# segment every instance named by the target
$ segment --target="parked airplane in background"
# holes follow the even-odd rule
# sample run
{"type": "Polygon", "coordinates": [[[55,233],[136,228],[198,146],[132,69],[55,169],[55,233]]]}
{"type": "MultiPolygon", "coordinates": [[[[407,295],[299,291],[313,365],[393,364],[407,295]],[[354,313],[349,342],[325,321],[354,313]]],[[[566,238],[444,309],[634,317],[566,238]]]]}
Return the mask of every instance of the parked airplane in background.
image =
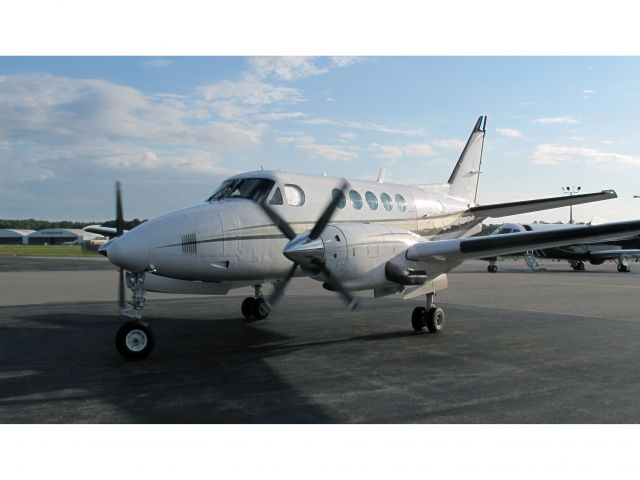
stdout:
{"type": "MultiPolygon", "coordinates": [[[[523,257],[530,268],[535,271],[540,269],[537,259],[542,258],[567,260],[575,271],[585,271],[585,261],[595,265],[599,265],[610,259],[617,263],[618,272],[630,272],[628,258],[640,258],[640,235],[628,235],[601,242],[583,243],[573,244],[542,249],[530,250],[512,255],[510,257],[523,257]]],[[[497,235],[536,231],[545,231],[572,228],[577,229],[585,228],[585,225],[565,224],[561,225],[547,224],[528,224],[506,223],[492,233],[492,235],[497,235]]],[[[498,272],[497,257],[486,258],[489,262],[487,270],[492,273],[498,272]]]]}
{"type": "Polygon", "coordinates": [[[412,186],[361,180],[354,180],[271,171],[261,171],[239,174],[228,179],[203,203],[152,219],[123,234],[123,219],[120,187],[116,189],[116,214],[118,228],[100,233],[117,235],[99,249],[120,269],[120,295],[121,313],[134,319],[122,325],[116,336],[116,347],[126,358],[142,358],[152,350],[154,341],[149,325],[141,321],[145,290],[176,293],[226,294],[232,287],[255,286],[255,294],[242,302],[241,310],[245,317],[264,318],[271,312],[293,276],[307,276],[322,282],[325,288],[339,293],[354,310],[359,304],[352,291],[369,290],[376,296],[403,293],[405,299],[425,297],[425,306],[415,308],[411,317],[412,328],[439,332],[444,326],[445,312],[434,305],[434,293],[447,287],[447,273],[466,260],[640,233],[640,221],[614,223],[588,227],[473,238],[464,238],[478,230],[484,219],[615,198],[614,191],[478,206],[476,197],[487,118],[480,116],[447,183],[427,186],[412,186]],[[273,283],[276,289],[268,299],[263,297],[262,284],[273,283]],[[123,271],[126,271],[126,285],[132,292],[132,299],[125,303],[123,271]]]}

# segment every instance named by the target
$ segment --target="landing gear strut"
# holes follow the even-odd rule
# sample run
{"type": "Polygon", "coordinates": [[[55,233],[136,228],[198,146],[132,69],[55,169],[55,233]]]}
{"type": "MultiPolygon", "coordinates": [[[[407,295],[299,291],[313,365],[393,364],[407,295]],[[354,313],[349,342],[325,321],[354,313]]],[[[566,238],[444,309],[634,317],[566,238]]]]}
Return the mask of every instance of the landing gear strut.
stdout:
{"type": "Polygon", "coordinates": [[[411,323],[413,328],[416,332],[421,331],[426,327],[430,333],[438,333],[443,330],[444,326],[445,316],[443,309],[435,306],[433,300],[435,293],[428,293],[426,296],[426,307],[416,307],[412,314],[411,323]]]}
{"type": "Polygon", "coordinates": [[[146,357],[153,349],[155,344],[153,332],[147,323],[142,321],[142,312],[145,303],[144,292],[145,294],[144,285],[145,272],[138,273],[126,272],[126,285],[132,292],[132,299],[121,310],[121,314],[132,319],[121,326],[116,335],[115,342],[117,350],[127,359],[140,359],[146,357]]]}
{"type": "Polygon", "coordinates": [[[247,297],[242,301],[241,310],[244,317],[249,320],[250,319],[260,320],[266,318],[270,312],[269,306],[263,296],[261,285],[254,285],[255,292],[254,297],[247,297]]]}

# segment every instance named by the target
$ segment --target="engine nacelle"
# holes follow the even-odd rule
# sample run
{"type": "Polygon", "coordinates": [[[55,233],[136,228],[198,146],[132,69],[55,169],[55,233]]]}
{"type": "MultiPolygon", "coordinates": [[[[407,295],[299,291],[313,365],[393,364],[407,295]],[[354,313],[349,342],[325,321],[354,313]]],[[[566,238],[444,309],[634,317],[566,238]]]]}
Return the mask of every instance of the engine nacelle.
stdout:
{"type": "Polygon", "coordinates": [[[329,224],[322,233],[320,237],[324,245],[324,261],[329,270],[340,277],[343,281],[346,287],[352,290],[365,290],[401,284],[407,285],[416,283],[403,283],[390,280],[387,265],[389,263],[400,266],[400,270],[394,269],[402,274],[403,267],[409,263],[404,254],[405,250],[410,246],[424,239],[419,236],[406,230],[379,224],[351,223],[329,224]]]}

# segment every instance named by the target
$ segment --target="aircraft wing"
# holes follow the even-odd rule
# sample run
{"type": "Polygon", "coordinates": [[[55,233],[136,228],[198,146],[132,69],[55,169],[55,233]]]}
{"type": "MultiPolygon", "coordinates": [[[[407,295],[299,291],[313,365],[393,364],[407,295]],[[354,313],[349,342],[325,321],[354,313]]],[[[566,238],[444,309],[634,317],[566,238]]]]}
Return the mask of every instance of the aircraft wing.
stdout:
{"type": "Polygon", "coordinates": [[[568,196],[552,197],[548,198],[497,204],[487,205],[472,207],[468,210],[475,216],[485,218],[490,217],[494,218],[549,209],[573,205],[595,202],[608,199],[617,198],[617,193],[613,190],[604,190],[600,192],[568,196]]]}
{"type": "Polygon", "coordinates": [[[596,260],[600,259],[604,260],[617,259],[621,257],[640,257],[640,249],[613,249],[609,250],[604,250],[592,252],[589,252],[589,257],[596,260]]]}
{"type": "Polygon", "coordinates": [[[593,226],[577,226],[573,228],[565,228],[500,235],[491,235],[482,237],[420,242],[413,245],[406,250],[406,259],[423,262],[451,262],[519,253],[529,250],[542,249],[556,246],[599,241],[622,235],[635,235],[640,233],[640,220],[609,223],[593,226]]]}
{"type": "MultiPolygon", "coordinates": [[[[111,238],[117,236],[117,228],[98,226],[100,225],[92,225],[83,228],[83,230],[90,233],[94,233],[111,238]]],[[[127,232],[127,230],[124,230],[123,233],[127,232]]]]}

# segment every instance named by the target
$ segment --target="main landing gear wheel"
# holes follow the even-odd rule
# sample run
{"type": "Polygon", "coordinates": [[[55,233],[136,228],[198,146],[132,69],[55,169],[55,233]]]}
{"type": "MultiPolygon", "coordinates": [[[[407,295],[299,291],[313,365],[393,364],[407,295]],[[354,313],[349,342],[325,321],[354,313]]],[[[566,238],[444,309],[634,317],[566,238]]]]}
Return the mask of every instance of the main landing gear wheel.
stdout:
{"type": "Polygon", "coordinates": [[[438,307],[433,307],[428,310],[426,321],[426,326],[430,333],[439,333],[444,327],[445,315],[443,309],[438,307]]]}
{"type": "Polygon", "coordinates": [[[140,359],[145,357],[153,350],[155,343],[153,334],[148,324],[139,320],[134,320],[123,324],[116,334],[115,342],[118,350],[126,359],[140,359]]]}
{"type": "Polygon", "coordinates": [[[424,307],[416,307],[413,311],[412,315],[411,322],[413,329],[417,332],[422,331],[426,327],[427,323],[427,309],[424,307]]]}
{"type": "Polygon", "coordinates": [[[253,319],[260,320],[265,318],[269,315],[270,311],[265,300],[261,298],[248,297],[243,300],[241,307],[242,315],[247,319],[253,319]]]}
{"type": "Polygon", "coordinates": [[[630,267],[625,265],[618,265],[617,270],[618,268],[618,272],[624,273],[626,272],[630,272],[630,267]]]}
{"type": "Polygon", "coordinates": [[[572,268],[576,271],[585,271],[586,268],[584,262],[580,261],[572,265],[572,268]]]}
{"type": "Polygon", "coordinates": [[[491,273],[495,273],[499,270],[498,269],[497,265],[493,265],[489,264],[487,268],[487,271],[491,273]]]}

